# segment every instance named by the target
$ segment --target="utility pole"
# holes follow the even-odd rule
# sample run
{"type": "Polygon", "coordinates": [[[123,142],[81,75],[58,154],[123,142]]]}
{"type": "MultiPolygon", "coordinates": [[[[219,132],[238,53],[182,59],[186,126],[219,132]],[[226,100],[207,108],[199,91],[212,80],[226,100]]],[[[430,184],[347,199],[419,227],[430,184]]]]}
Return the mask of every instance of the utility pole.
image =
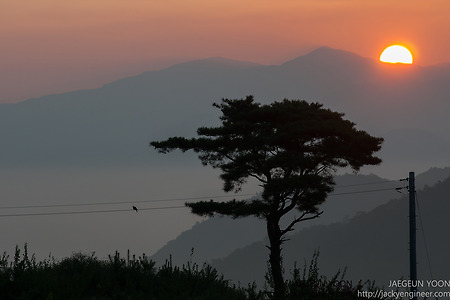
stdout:
{"type": "MultiPolygon", "coordinates": [[[[409,223],[410,245],[410,278],[412,285],[410,289],[411,292],[417,292],[417,275],[416,252],[416,224],[415,201],[415,176],[414,172],[410,172],[408,182],[409,182],[408,186],[409,198],[409,223]]],[[[412,299],[417,300],[417,297],[413,297],[412,299]]]]}

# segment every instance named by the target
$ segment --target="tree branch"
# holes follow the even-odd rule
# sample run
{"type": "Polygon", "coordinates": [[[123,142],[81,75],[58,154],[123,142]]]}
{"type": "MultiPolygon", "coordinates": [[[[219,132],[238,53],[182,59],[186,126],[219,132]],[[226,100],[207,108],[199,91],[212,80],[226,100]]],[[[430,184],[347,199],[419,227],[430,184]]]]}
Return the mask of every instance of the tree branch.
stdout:
{"type": "Polygon", "coordinates": [[[249,177],[250,176],[256,178],[257,180],[263,183],[267,183],[267,180],[265,180],[262,178],[252,173],[247,173],[249,177]]]}
{"type": "MultiPolygon", "coordinates": [[[[262,178],[253,173],[249,172],[246,172],[248,176],[253,177],[259,181],[263,183],[267,183],[267,180],[265,180],[262,178]]],[[[235,163],[236,163],[236,159],[233,158],[233,157],[226,153],[222,153],[222,155],[231,161],[235,163]]]]}
{"type": "MultiPolygon", "coordinates": [[[[304,192],[303,190],[300,194],[299,190],[296,190],[295,194],[291,197],[291,204],[286,207],[281,211],[281,215],[284,215],[290,211],[296,206],[298,201],[293,199],[298,199],[300,197],[304,194],[304,192]]],[[[303,218],[303,215],[302,216],[303,218]]]]}
{"type": "Polygon", "coordinates": [[[307,215],[307,212],[304,212],[300,217],[296,218],[283,230],[281,230],[281,235],[285,235],[287,232],[291,231],[294,225],[302,221],[304,221],[314,219],[320,216],[323,212],[324,211],[321,211],[311,216],[307,217],[304,216],[307,215]]]}
{"type": "Polygon", "coordinates": [[[218,214],[231,216],[233,218],[247,217],[252,215],[260,218],[267,209],[267,204],[266,204],[259,200],[247,201],[238,201],[234,199],[234,200],[226,202],[216,202],[212,200],[208,201],[202,201],[191,203],[185,203],[185,205],[191,208],[191,212],[198,215],[203,216],[212,216],[217,213],[218,214]]]}

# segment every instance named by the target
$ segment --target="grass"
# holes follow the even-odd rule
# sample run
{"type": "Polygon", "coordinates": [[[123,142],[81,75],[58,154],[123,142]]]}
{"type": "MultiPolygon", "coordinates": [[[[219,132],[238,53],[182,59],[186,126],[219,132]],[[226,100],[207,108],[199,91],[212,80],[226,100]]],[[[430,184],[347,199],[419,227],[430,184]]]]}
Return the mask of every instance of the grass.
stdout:
{"type": "MultiPolygon", "coordinates": [[[[260,291],[254,284],[244,288],[233,285],[208,264],[201,266],[190,261],[180,267],[172,265],[170,258],[164,265],[157,269],[154,262],[144,255],[138,257],[130,255],[129,250],[126,257],[122,257],[118,252],[103,261],[92,254],[77,253],[60,261],[50,258],[43,261],[37,262],[34,255],[29,256],[26,243],[22,252],[17,246],[13,259],[5,252],[0,258],[0,299],[8,300],[33,299],[83,299],[88,300],[141,299],[170,300],[174,299],[193,300],[261,300],[270,299],[270,291],[260,291]]],[[[345,273],[338,272],[334,277],[329,280],[318,274],[317,260],[319,255],[318,251],[314,256],[309,267],[305,264],[302,272],[298,267],[294,268],[292,279],[287,282],[287,291],[286,299],[315,299],[319,300],[336,299],[365,299],[357,296],[357,292],[363,289],[370,290],[374,289],[374,285],[369,282],[361,283],[354,287],[342,283],[345,273]]],[[[270,287],[270,277],[268,283],[270,287]]]]}

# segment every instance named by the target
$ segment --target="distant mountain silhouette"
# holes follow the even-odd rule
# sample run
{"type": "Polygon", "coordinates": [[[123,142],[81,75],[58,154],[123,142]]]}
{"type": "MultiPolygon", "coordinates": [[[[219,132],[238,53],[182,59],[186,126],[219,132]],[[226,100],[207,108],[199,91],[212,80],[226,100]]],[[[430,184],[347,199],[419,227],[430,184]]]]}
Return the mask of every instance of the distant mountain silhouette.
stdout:
{"type": "Polygon", "coordinates": [[[293,70],[296,69],[303,73],[305,69],[318,73],[320,72],[334,70],[330,75],[334,73],[341,73],[358,75],[371,69],[376,62],[371,59],[362,57],[356,54],[347,51],[335,49],[328,47],[321,47],[303,56],[298,57],[281,65],[282,68],[293,70]]]}
{"type": "MultiPolygon", "coordinates": [[[[0,166],[12,168],[23,166],[112,166],[149,165],[157,163],[162,158],[148,147],[149,141],[173,135],[191,135],[198,126],[217,124],[218,112],[210,105],[222,98],[241,98],[252,93],[258,101],[265,103],[285,98],[302,99],[320,102],[331,109],[343,112],[362,129],[367,130],[374,135],[382,135],[396,129],[415,128],[432,133],[444,143],[429,145],[435,148],[433,154],[446,161],[450,161],[448,146],[450,135],[446,129],[449,125],[450,68],[448,64],[430,67],[413,66],[404,68],[383,65],[375,60],[364,58],[349,52],[324,47],[278,66],[267,66],[221,58],[212,58],[178,64],[166,69],[148,72],[111,83],[98,89],[84,90],[32,99],[20,103],[0,105],[0,135],[2,139],[0,150],[0,166]],[[437,147],[445,144],[445,150],[437,147]]],[[[407,145],[396,140],[387,140],[385,147],[406,153],[411,152],[407,145]]],[[[423,170],[430,156],[427,152],[414,157],[414,161],[418,166],[424,159],[423,170]]],[[[172,161],[177,162],[178,156],[174,153],[172,161]]],[[[390,153],[384,153],[385,157],[389,158],[390,153]]]]}
{"type": "MultiPolygon", "coordinates": [[[[402,197],[388,202],[369,212],[360,213],[346,222],[339,222],[328,225],[319,225],[303,229],[293,234],[284,246],[284,261],[287,277],[296,261],[301,268],[305,261],[309,262],[315,250],[320,250],[319,269],[321,274],[331,276],[347,267],[346,279],[351,280],[356,284],[360,280],[375,280],[378,286],[387,286],[389,280],[408,279],[409,275],[409,252],[408,197],[405,192],[402,197]]],[[[450,210],[450,203],[447,198],[450,193],[450,176],[446,179],[417,192],[419,207],[417,211],[417,244],[418,278],[423,280],[431,279],[447,278],[449,274],[450,262],[447,257],[450,252],[450,244],[446,236],[446,230],[450,225],[448,214],[450,210]],[[430,261],[433,278],[430,275],[423,236],[425,236],[430,257],[430,261]]],[[[264,281],[263,275],[266,271],[266,263],[268,254],[264,246],[267,242],[257,242],[244,248],[237,250],[226,258],[214,260],[213,265],[228,278],[245,285],[246,283],[255,281],[261,285],[264,281]]],[[[441,172],[448,174],[448,169],[433,169],[415,178],[426,181],[441,172]]],[[[366,199],[366,194],[360,200],[366,199]]]]}

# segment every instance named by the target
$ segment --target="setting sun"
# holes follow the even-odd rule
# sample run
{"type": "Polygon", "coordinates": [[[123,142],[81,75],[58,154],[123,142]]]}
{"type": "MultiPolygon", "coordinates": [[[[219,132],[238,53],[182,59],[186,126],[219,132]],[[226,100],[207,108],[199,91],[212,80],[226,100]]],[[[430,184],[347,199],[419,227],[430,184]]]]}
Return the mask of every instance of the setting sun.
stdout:
{"type": "Polygon", "coordinates": [[[382,53],[380,57],[380,61],[387,63],[393,63],[412,64],[413,62],[413,58],[411,53],[406,47],[398,45],[393,45],[388,47],[382,52],[382,53]]]}

